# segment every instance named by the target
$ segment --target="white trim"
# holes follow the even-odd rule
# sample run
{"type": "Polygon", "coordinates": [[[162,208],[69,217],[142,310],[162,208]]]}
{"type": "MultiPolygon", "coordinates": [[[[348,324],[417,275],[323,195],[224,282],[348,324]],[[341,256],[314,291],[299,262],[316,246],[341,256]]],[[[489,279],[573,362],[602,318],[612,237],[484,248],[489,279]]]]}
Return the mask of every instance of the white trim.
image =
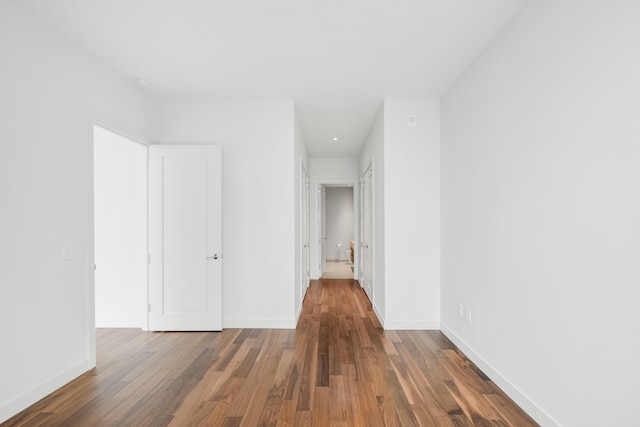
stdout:
{"type": "MultiPolygon", "coordinates": [[[[354,273],[362,288],[362,277],[361,273],[363,262],[363,251],[360,250],[364,233],[364,223],[363,219],[364,201],[364,193],[362,190],[365,175],[366,176],[368,172],[370,176],[371,196],[371,252],[370,256],[371,270],[370,284],[371,290],[371,302],[374,303],[376,294],[375,279],[375,250],[376,246],[375,227],[375,197],[374,174],[374,157],[372,156],[369,164],[359,178],[358,187],[359,198],[358,211],[358,238],[356,246],[358,253],[358,260],[357,271],[354,267],[354,273]]],[[[382,323],[384,326],[383,316],[378,315],[382,323]]]]}
{"type": "Polygon", "coordinates": [[[3,404],[0,408],[0,423],[5,421],[33,404],[54,391],[60,388],[92,368],[89,358],[85,360],[35,387],[23,394],[3,404]]]}
{"type": "Polygon", "coordinates": [[[226,318],[223,322],[223,329],[235,329],[239,328],[246,329],[295,329],[297,324],[296,319],[242,319],[226,318]]]}
{"type": "MultiPolygon", "coordinates": [[[[97,354],[95,319],[95,214],[94,150],[95,140],[95,131],[96,121],[91,117],[87,117],[85,123],[89,125],[86,127],[88,144],[86,144],[87,150],[87,156],[85,160],[86,169],[85,174],[85,228],[86,238],[84,252],[85,250],[85,265],[84,272],[86,284],[86,312],[87,318],[86,329],[87,345],[88,363],[90,367],[95,367],[97,362],[97,354]]],[[[45,393],[40,397],[44,397],[45,393]]]]}
{"type": "Polygon", "coordinates": [[[141,325],[146,319],[146,315],[144,320],[140,318],[96,318],[95,323],[95,328],[127,328],[142,329],[141,325]]]}
{"type": "Polygon", "coordinates": [[[305,164],[303,156],[300,156],[300,186],[299,190],[300,202],[300,227],[299,231],[300,235],[299,241],[300,273],[300,277],[295,279],[301,282],[295,286],[299,286],[300,292],[300,300],[298,306],[294,308],[297,310],[296,319],[298,319],[301,312],[305,294],[310,282],[311,260],[310,252],[311,250],[311,231],[310,196],[311,190],[310,177],[305,164]],[[304,228],[304,214],[306,210],[306,231],[304,228]],[[306,253],[306,266],[308,270],[305,272],[305,251],[306,253]],[[304,246],[307,245],[306,252],[304,246]],[[306,199],[304,196],[306,192],[306,199]]]}
{"type": "Polygon", "coordinates": [[[373,310],[377,317],[380,323],[383,327],[384,330],[385,321],[384,317],[381,311],[372,301],[372,306],[373,310]]]}
{"type": "Polygon", "coordinates": [[[326,215],[322,212],[324,207],[325,211],[326,211],[325,201],[326,203],[326,193],[323,193],[322,185],[318,183],[317,186],[318,190],[317,195],[317,209],[316,216],[317,222],[316,226],[317,232],[317,257],[316,259],[318,268],[317,275],[314,275],[314,279],[318,280],[323,276],[326,262],[326,253],[324,242],[324,229],[322,221],[326,215]]]}
{"type": "Polygon", "coordinates": [[[440,322],[436,320],[386,320],[383,324],[385,330],[440,330],[440,322]]]}
{"type": "Polygon", "coordinates": [[[440,328],[441,332],[448,338],[486,375],[513,400],[529,415],[542,426],[555,427],[560,427],[560,423],[555,420],[527,396],[521,391],[484,359],[442,322],[440,328]]]}
{"type": "MultiPolygon", "coordinates": [[[[313,185],[310,184],[310,188],[314,186],[314,191],[320,192],[322,188],[328,186],[345,187],[349,187],[353,188],[353,196],[354,210],[353,214],[354,236],[353,235],[354,242],[360,242],[359,211],[359,202],[360,192],[359,187],[360,179],[345,179],[339,180],[321,179],[313,182],[313,185]]],[[[320,265],[322,261],[322,256],[320,248],[321,240],[321,228],[322,214],[320,211],[320,196],[318,196],[317,206],[317,221],[318,253],[314,264],[310,261],[311,265],[320,265]]],[[[358,274],[359,264],[359,260],[354,253],[354,280],[359,280],[358,274]]],[[[318,277],[311,277],[311,270],[309,280],[319,280],[322,275],[322,271],[320,271],[318,277]]],[[[354,248],[359,258],[359,244],[356,244],[354,248]]],[[[310,241],[311,239],[311,229],[310,231],[310,241]]]]}
{"type": "MultiPolygon", "coordinates": [[[[302,301],[300,305],[297,310],[295,317],[296,324],[297,326],[298,321],[299,321],[303,306],[304,296],[302,297],[302,301]]],[[[306,293],[306,290],[305,291],[306,293]]]]}

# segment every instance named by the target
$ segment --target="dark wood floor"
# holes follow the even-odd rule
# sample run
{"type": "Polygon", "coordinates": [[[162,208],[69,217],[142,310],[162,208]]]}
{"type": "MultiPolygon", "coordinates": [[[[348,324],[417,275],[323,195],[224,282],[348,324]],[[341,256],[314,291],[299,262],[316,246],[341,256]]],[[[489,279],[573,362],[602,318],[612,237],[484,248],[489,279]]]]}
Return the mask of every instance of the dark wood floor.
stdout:
{"type": "Polygon", "coordinates": [[[353,280],[324,280],[311,282],[297,330],[229,329],[219,333],[150,333],[137,330],[102,329],[97,332],[98,366],[1,425],[3,426],[267,426],[271,425],[288,426],[533,426],[537,425],[474,365],[442,333],[435,331],[383,331],[360,287],[353,280]]]}

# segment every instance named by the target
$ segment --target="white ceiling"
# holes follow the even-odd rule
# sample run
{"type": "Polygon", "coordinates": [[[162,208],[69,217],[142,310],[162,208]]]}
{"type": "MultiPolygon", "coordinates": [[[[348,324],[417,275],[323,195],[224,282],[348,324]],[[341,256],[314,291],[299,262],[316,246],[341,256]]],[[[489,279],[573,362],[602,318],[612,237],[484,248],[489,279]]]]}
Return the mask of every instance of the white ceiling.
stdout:
{"type": "Polygon", "coordinates": [[[182,100],[294,100],[299,120],[311,157],[348,157],[357,155],[384,98],[440,98],[527,0],[132,0],[14,0],[83,48],[125,79],[144,78],[153,84],[142,89],[159,102],[182,100]]]}

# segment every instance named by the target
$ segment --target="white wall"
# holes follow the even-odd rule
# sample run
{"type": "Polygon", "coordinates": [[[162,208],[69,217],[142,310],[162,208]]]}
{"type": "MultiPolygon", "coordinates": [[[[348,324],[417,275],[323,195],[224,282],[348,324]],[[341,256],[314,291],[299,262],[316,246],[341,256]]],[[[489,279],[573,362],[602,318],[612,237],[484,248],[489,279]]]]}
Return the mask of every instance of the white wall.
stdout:
{"type": "Polygon", "coordinates": [[[358,161],[359,178],[373,162],[373,201],[374,205],[373,214],[373,279],[374,297],[372,303],[374,310],[382,324],[385,325],[385,300],[386,296],[385,285],[385,192],[385,178],[384,113],[385,105],[383,104],[378,113],[370,131],[366,139],[358,161]]]}
{"type": "Polygon", "coordinates": [[[353,187],[326,187],[326,230],[327,260],[349,260],[349,255],[350,242],[354,237],[354,196],[353,187]]]}
{"type": "MultiPolygon", "coordinates": [[[[318,250],[319,232],[318,207],[318,198],[319,186],[323,184],[335,184],[346,185],[350,184],[354,185],[354,205],[358,212],[358,206],[357,202],[359,195],[357,185],[359,181],[358,163],[358,159],[354,158],[309,158],[310,190],[311,232],[310,236],[311,248],[311,279],[319,279],[320,275],[320,255],[318,250]]],[[[357,215],[354,215],[354,240],[358,241],[359,237],[359,226],[357,215]]],[[[354,271],[358,271],[359,262],[356,258],[354,271]]]]}
{"type": "Polygon", "coordinates": [[[384,140],[385,254],[386,293],[385,310],[385,329],[438,329],[440,317],[440,129],[439,100],[384,100],[384,140]],[[415,123],[409,127],[408,116],[415,116],[415,123]]]}
{"type": "Polygon", "coordinates": [[[543,425],[584,426],[640,426],[637,398],[640,379],[640,311],[636,308],[640,299],[640,126],[638,101],[640,97],[640,2],[531,0],[442,100],[442,328],[495,380],[543,425]],[[472,310],[472,323],[467,323],[455,313],[459,303],[472,310]]]}
{"type": "Polygon", "coordinates": [[[156,119],[154,105],[130,85],[120,80],[12,2],[0,1],[0,10],[0,131],[0,262],[0,340],[2,347],[0,370],[0,421],[11,416],[88,369],[95,364],[93,265],[93,201],[92,134],[93,121],[98,120],[131,134],[150,135],[156,119]],[[63,259],[63,247],[69,248],[70,260],[63,259]]]}
{"type": "Polygon", "coordinates": [[[127,327],[146,328],[147,256],[147,150],[146,146],[100,126],[94,126],[94,239],[95,251],[94,256],[96,265],[95,276],[95,307],[96,327],[127,327]]]}
{"type": "Polygon", "coordinates": [[[374,205],[373,219],[374,223],[374,297],[373,306],[385,329],[438,329],[440,324],[440,122],[438,100],[386,100],[373,125],[361,154],[359,162],[360,172],[364,172],[373,159],[374,205]],[[415,125],[409,126],[408,117],[415,116],[415,125]]]}
{"type": "Polygon", "coordinates": [[[296,285],[296,222],[297,198],[295,189],[299,171],[295,158],[294,145],[294,110],[292,101],[271,102],[236,102],[170,103],[162,106],[161,143],[217,144],[222,147],[223,295],[223,327],[276,328],[295,328],[296,285]]]}

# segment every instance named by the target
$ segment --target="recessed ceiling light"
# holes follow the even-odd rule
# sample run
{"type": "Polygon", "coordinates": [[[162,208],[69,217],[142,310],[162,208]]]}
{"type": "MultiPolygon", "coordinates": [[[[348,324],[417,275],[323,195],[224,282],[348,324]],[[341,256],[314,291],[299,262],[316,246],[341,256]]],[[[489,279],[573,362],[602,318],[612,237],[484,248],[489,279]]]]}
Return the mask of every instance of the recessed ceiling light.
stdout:
{"type": "Polygon", "coordinates": [[[151,85],[151,83],[147,80],[141,78],[137,78],[136,81],[137,84],[142,87],[147,87],[151,85]]]}
{"type": "Polygon", "coordinates": [[[339,138],[335,137],[334,136],[333,141],[337,141],[338,139],[339,138]]]}

